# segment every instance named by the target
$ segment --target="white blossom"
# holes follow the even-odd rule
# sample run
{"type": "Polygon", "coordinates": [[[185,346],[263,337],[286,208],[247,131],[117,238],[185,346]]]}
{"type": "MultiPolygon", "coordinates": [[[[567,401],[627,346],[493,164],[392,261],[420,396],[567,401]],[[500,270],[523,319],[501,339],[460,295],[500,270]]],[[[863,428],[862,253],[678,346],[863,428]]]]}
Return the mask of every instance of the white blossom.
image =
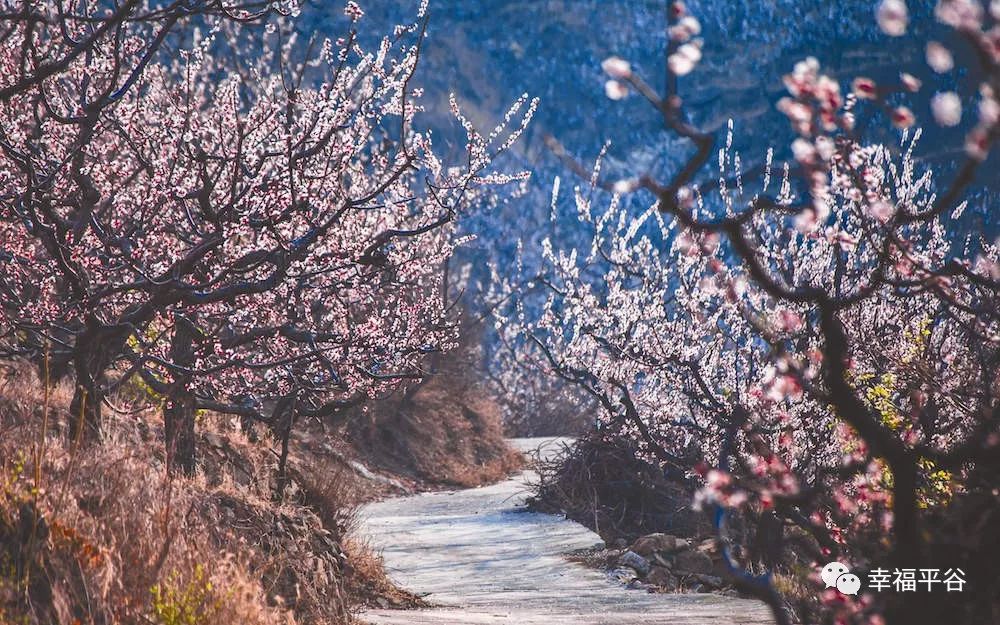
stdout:
{"type": "Polygon", "coordinates": [[[602,63],[602,70],[609,76],[614,79],[622,79],[627,78],[632,74],[630,63],[627,61],[616,56],[606,58],[602,63]]]}
{"type": "Polygon", "coordinates": [[[938,124],[948,127],[956,126],[960,123],[962,114],[962,106],[960,98],[957,93],[948,91],[935,94],[931,101],[931,105],[934,116],[938,124]]]}
{"type": "Polygon", "coordinates": [[[629,89],[625,84],[617,80],[609,80],[605,82],[605,93],[608,98],[612,100],[619,100],[623,99],[629,95],[629,89]]]}

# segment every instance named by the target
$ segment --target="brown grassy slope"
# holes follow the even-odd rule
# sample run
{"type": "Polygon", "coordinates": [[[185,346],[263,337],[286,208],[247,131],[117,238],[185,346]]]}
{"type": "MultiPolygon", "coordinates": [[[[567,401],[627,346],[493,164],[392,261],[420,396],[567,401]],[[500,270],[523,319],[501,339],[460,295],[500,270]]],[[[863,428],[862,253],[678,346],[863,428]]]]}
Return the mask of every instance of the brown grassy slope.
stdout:
{"type": "Polygon", "coordinates": [[[275,458],[267,443],[253,444],[227,419],[206,417],[199,422],[199,472],[191,479],[165,476],[162,425],[158,409],[115,402],[124,412],[109,411],[105,442],[96,446],[79,446],[65,441],[70,390],[62,385],[46,393],[27,367],[4,367],[0,388],[0,624],[120,624],[195,625],[221,623],[347,623],[352,606],[377,600],[381,604],[413,604],[415,599],[392,587],[382,574],[380,561],[350,536],[356,476],[334,459],[317,468],[315,457],[292,459],[299,479],[282,503],[273,501],[275,458]]]}
{"type": "Polygon", "coordinates": [[[499,406],[482,385],[468,380],[467,375],[450,368],[438,373],[422,385],[369,407],[354,416],[348,426],[348,438],[360,459],[391,473],[411,478],[427,486],[448,486],[471,487],[497,481],[524,465],[522,456],[508,446],[504,438],[499,406]]]}
{"type": "Polygon", "coordinates": [[[505,440],[501,407],[491,391],[486,377],[482,347],[482,325],[466,315],[462,322],[459,344],[445,355],[438,355],[429,362],[432,371],[420,384],[412,385],[380,401],[357,410],[348,422],[346,437],[357,456],[365,464],[411,480],[419,487],[472,487],[500,480],[521,467],[524,461],[522,455],[509,447],[505,440]]]}

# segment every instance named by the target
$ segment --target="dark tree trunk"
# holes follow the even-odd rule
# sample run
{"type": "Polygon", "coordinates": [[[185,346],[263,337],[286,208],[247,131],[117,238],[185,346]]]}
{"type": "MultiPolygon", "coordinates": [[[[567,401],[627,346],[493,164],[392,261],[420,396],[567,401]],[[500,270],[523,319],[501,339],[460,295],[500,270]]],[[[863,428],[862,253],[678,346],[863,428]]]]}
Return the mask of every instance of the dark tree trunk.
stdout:
{"type": "Polygon", "coordinates": [[[185,475],[190,476],[194,474],[196,461],[195,412],[192,396],[178,395],[168,401],[164,414],[167,461],[168,470],[172,473],[179,470],[185,475]]]}
{"type": "Polygon", "coordinates": [[[258,443],[260,439],[255,428],[256,421],[252,418],[244,416],[240,416],[240,426],[241,430],[246,436],[248,440],[253,443],[258,443]]]}
{"type": "Polygon", "coordinates": [[[73,396],[70,407],[69,427],[68,429],[70,442],[97,442],[100,438],[100,428],[101,416],[99,395],[94,392],[93,384],[86,384],[78,374],[78,383],[73,396]]]}
{"type": "Polygon", "coordinates": [[[104,362],[104,352],[90,330],[85,330],[80,336],[75,347],[73,360],[77,383],[70,408],[69,436],[71,441],[96,442],[101,438],[103,395],[102,382],[106,366],[104,362]]]}
{"type": "Polygon", "coordinates": [[[32,336],[28,345],[37,352],[34,362],[40,379],[53,386],[71,377],[74,358],[74,351],[68,346],[72,344],[77,331],[67,328],[48,328],[46,333],[52,336],[54,341],[46,337],[32,336]]]}
{"type": "MultiPolygon", "coordinates": [[[[904,568],[917,569],[925,565],[922,556],[923,542],[918,524],[919,520],[917,496],[918,482],[916,462],[905,457],[890,463],[893,480],[893,498],[892,503],[894,543],[892,554],[893,568],[904,568]]],[[[934,601],[927,599],[933,595],[917,592],[893,597],[894,601],[886,611],[887,621],[890,625],[921,625],[942,622],[942,615],[935,610],[934,601]]]]}
{"type": "MultiPolygon", "coordinates": [[[[174,373],[174,378],[164,411],[165,440],[168,472],[179,471],[188,476],[194,475],[196,460],[195,410],[194,398],[190,391],[191,375],[185,370],[174,373]]],[[[195,363],[195,343],[198,331],[194,324],[188,319],[178,315],[170,350],[170,359],[175,365],[187,370],[195,363]]]]}
{"type": "Polygon", "coordinates": [[[70,422],[69,433],[71,441],[99,442],[102,431],[102,414],[108,370],[122,353],[129,331],[119,327],[106,325],[91,317],[77,336],[73,349],[72,360],[77,383],[70,409],[70,422]]]}
{"type": "Polygon", "coordinates": [[[289,451],[290,438],[297,413],[295,400],[288,401],[283,399],[277,405],[274,414],[279,417],[275,421],[275,433],[279,439],[281,447],[277,471],[275,497],[276,501],[281,501],[290,480],[287,469],[287,462],[289,451]]]}
{"type": "Polygon", "coordinates": [[[755,562],[759,562],[768,570],[772,570],[781,563],[781,556],[783,537],[783,523],[773,511],[764,511],[756,524],[756,535],[752,544],[751,557],[755,562]]]}

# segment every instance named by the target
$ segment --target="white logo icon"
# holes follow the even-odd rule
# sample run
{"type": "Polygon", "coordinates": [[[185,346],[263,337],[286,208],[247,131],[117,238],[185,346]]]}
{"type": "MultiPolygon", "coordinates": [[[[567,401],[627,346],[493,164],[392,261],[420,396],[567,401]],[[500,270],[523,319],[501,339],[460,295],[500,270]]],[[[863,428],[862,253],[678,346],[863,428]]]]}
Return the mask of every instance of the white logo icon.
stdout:
{"type": "Polygon", "coordinates": [[[821,577],[827,588],[835,588],[844,595],[856,595],[860,589],[861,583],[858,576],[850,572],[847,566],[837,561],[833,561],[825,565],[821,571],[821,577]]]}
{"type": "Polygon", "coordinates": [[[857,595],[861,585],[860,580],[857,575],[848,572],[840,575],[836,580],[836,586],[837,590],[846,595],[857,595]]]}
{"type": "MultiPolygon", "coordinates": [[[[834,561],[825,565],[821,572],[821,577],[827,588],[838,587],[837,581],[840,576],[849,573],[849,570],[847,566],[839,562],[834,561]]],[[[857,580],[857,576],[853,576],[855,580],[857,580]]]]}

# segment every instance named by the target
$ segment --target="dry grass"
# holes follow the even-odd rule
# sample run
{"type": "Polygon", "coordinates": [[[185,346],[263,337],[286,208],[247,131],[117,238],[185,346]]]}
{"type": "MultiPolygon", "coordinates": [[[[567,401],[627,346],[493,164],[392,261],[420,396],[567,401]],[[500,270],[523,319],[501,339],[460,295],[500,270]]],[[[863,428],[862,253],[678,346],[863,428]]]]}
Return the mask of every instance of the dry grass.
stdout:
{"type": "Polygon", "coordinates": [[[523,457],[508,446],[504,437],[499,406],[479,385],[465,385],[454,376],[442,374],[433,378],[413,392],[388,399],[356,415],[349,427],[350,440],[361,456],[392,473],[409,476],[431,485],[472,487],[500,480],[523,465],[523,457]]]}
{"type": "Polygon", "coordinates": [[[416,606],[421,600],[393,586],[384,575],[381,559],[353,534],[359,503],[398,490],[401,475],[407,489],[419,484],[473,486],[500,479],[519,467],[523,459],[505,444],[497,405],[474,383],[439,375],[413,391],[362,412],[349,428],[350,442],[307,427],[296,435],[288,467],[292,480],[281,502],[274,501],[276,461],[268,435],[251,441],[232,419],[213,414],[199,417],[198,470],[193,478],[167,476],[161,415],[134,388],[112,398],[99,446],[68,441],[70,385],[44,385],[27,365],[0,363],[0,625],[205,625],[218,623],[346,625],[355,606],[416,606]],[[354,457],[391,475],[360,477],[354,457]]]}
{"type": "Polygon", "coordinates": [[[415,595],[397,587],[386,576],[382,557],[374,551],[366,541],[352,535],[347,538],[343,546],[347,558],[349,574],[345,577],[348,594],[356,599],[362,606],[374,608],[411,608],[427,606],[425,602],[415,595]]]}
{"type": "Polygon", "coordinates": [[[421,384],[403,390],[354,414],[348,425],[347,438],[360,459],[394,475],[411,478],[419,486],[473,487],[501,480],[524,465],[522,455],[509,447],[504,436],[501,407],[490,390],[490,382],[482,375],[485,370],[481,338],[482,326],[466,315],[461,329],[459,345],[446,355],[439,355],[429,363],[432,372],[421,384]]]}
{"type": "Polygon", "coordinates": [[[694,537],[712,534],[707,517],[691,509],[692,494],[676,480],[669,479],[659,468],[643,460],[628,440],[613,435],[605,436],[600,432],[593,432],[581,437],[567,454],[538,467],[539,481],[535,486],[536,494],[529,502],[533,509],[545,512],[561,513],[595,531],[609,544],[624,541],[627,545],[640,536],[655,532],[664,532],[683,537],[694,537]]]}
{"type": "Polygon", "coordinates": [[[201,421],[200,470],[194,478],[166,477],[162,448],[162,424],[156,411],[114,400],[119,408],[135,408],[129,414],[113,413],[105,424],[105,440],[101,445],[81,446],[65,440],[70,390],[62,385],[46,392],[28,367],[9,367],[0,386],[0,623],[163,625],[315,623],[349,623],[351,605],[371,601],[352,597],[348,588],[400,593],[387,588],[376,558],[354,543],[349,554],[341,548],[352,525],[355,505],[348,474],[323,481],[319,474],[300,470],[299,475],[314,475],[316,482],[296,484],[289,502],[273,502],[274,455],[263,445],[251,443],[224,418],[206,418],[201,421]]]}

